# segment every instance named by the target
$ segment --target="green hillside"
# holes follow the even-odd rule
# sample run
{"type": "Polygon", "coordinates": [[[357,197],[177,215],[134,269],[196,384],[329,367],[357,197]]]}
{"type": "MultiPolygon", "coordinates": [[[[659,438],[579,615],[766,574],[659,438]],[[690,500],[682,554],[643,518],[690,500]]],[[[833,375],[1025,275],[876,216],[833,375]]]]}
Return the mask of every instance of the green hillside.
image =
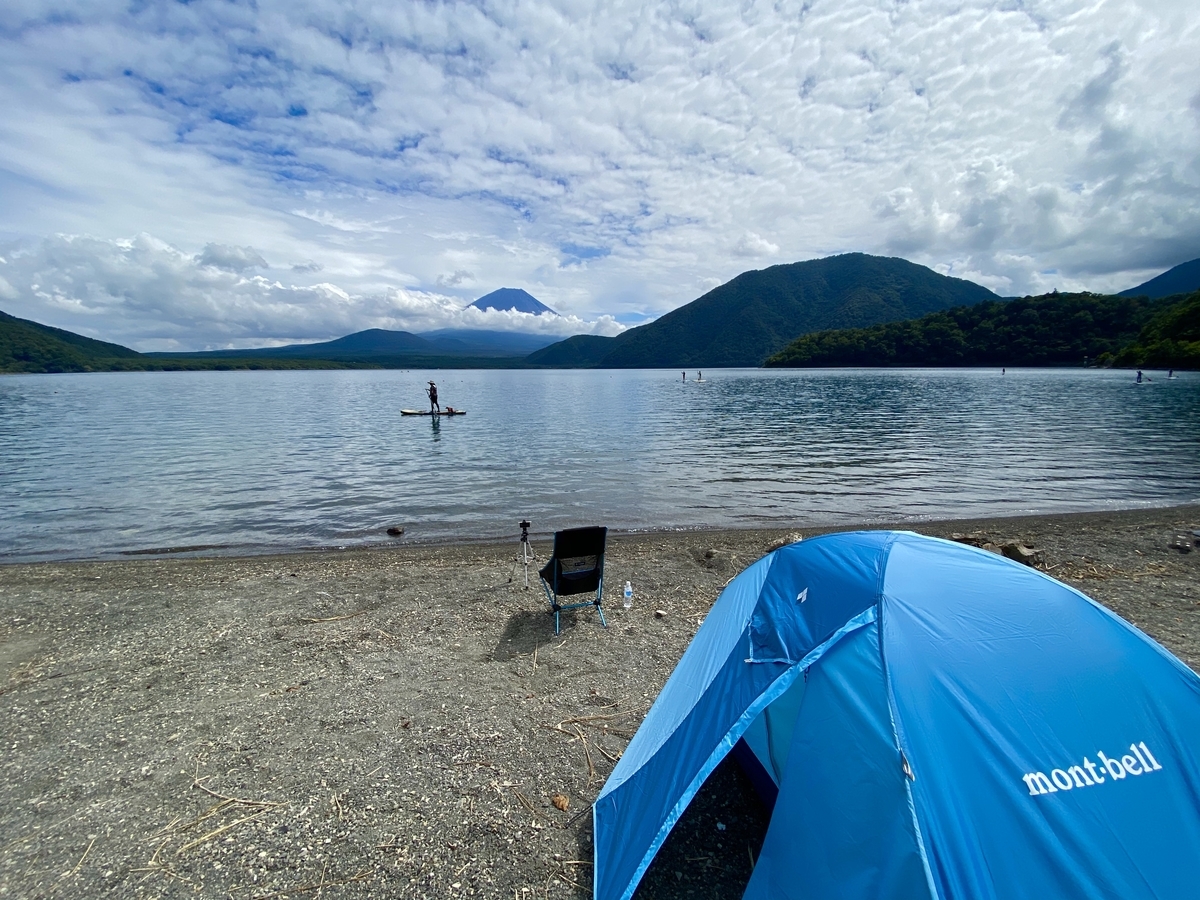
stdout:
{"type": "Polygon", "coordinates": [[[178,352],[150,352],[146,356],[188,359],[247,358],[270,359],[282,358],[328,360],[362,360],[368,357],[389,357],[402,356],[412,353],[423,353],[427,355],[444,355],[431,343],[416,335],[407,332],[370,329],[333,340],[318,343],[285,345],[279,347],[178,352]]]}
{"type": "Polygon", "coordinates": [[[147,371],[214,370],[280,368],[347,368],[350,364],[321,360],[283,359],[192,359],[168,357],[148,357],[121,345],[95,340],[64,330],[22,319],[0,312],[0,373],[57,373],[111,371],[147,371]]]}
{"type": "Polygon", "coordinates": [[[616,338],[593,335],[576,335],[532,353],[525,360],[529,365],[559,368],[584,368],[596,366],[611,350],[616,338]]]}
{"type": "Polygon", "coordinates": [[[596,364],[603,367],[681,367],[757,366],[801,334],[825,329],[859,327],[912,318],[933,311],[999,299],[992,292],[974,283],[945,276],[905,260],[854,253],[747,272],[650,324],[634,328],[613,339],[612,349],[596,364]]]}
{"type": "Polygon", "coordinates": [[[1116,355],[1115,364],[1123,366],[1192,369],[1200,369],[1200,291],[1196,291],[1160,310],[1146,324],[1135,341],[1116,355]]]}
{"type": "Polygon", "coordinates": [[[142,354],[120,345],[99,341],[0,312],[0,373],[53,373],[107,371],[211,371],[281,369],[427,368],[522,368],[526,362],[519,356],[459,356],[442,353],[437,345],[412,335],[384,336],[389,343],[365,345],[373,336],[367,332],[323,344],[327,357],[305,347],[242,351],[222,351],[172,354],[156,353],[142,354]]]}
{"type": "Polygon", "coordinates": [[[919,318],[858,329],[828,330],[803,336],[766,361],[766,366],[821,367],[869,366],[1042,366],[1100,364],[1111,361],[1164,307],[1164,302],[1141,297],[1102,296],[1083,293],[1050,295],[984,303],[937,312],[919,318]]]}
{"type": "Polygon", "coordinates": [[[22,319],[0,312],[0,372],[27,372],[31,373],[95,371],[109,369],[115,361],[130,361],[140,357],[137,352],[123,346],[92,339],[71,332],[22,319]]]}
{"type": "Polygon", "coordinates": [[[1130,289],[1120,292],[1119,296],[1144,296],[1152,298],[1162,298],[1182,294],[1189,294],[1200,289],[1200,259],[1195,259],[1176,266],[1142,284],[1130,289]]]}

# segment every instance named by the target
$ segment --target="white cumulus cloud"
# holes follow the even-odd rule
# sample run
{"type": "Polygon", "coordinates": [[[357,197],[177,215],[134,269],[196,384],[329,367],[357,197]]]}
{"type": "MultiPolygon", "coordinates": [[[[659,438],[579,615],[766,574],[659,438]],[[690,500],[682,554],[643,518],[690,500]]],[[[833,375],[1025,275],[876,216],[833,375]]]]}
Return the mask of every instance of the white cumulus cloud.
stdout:
{"type": "MultiPolygon", "coordinates": [[[[351,292],[333,283],[291,284],[250,270],[263,267],[260,263],[247,264],[240,269],[212,264],[210,254],[190,255],[152,236],[141,234],[129,240],[113,241],[84,236],[55,235],[34,244],[7,247],[0,261],[0,289],[12,314],[146,351],[239,348],[332,339],[367,327],[417,332],[448,328],[470,328],[566,336],[579,333],[616,334],[624,327],[605,315],[588,322],[576,316],[558,317],[462,308],[458,299],[426,291],[391,288],[372,293],[351,292]]],[[[243,247],[219,257],[237,261],[261,257],[253,248],[243,247]]]]}
{"type": "MultiPolygon", "coordinates": [[[[88,234],[111,245],[143,231],[215,269],[199,293],[235,310],[249,292],[319,294],[316,276],[355,297],[445,296],[464,303],[502,284],[519,285],[584,322],[660,315],[746,269],[854,250],[903,256],[1014,294],[1053,288],[1122,289],[1200,253],[1200,16],[1193,4],[1155,0],[908,0],[757,0],[720,4],[618,0],[379,4],[356,0],[262,0],[255,4],[64,4],[59,0],[28,0],[0,10],[0,176],[0,235],[32,247],[56,234],[88,234]],[[288,272],[277,290],[252,284],[288,272]]],[[[257,324],[263,335],[297,329],[287,315],[257,324]]],[[[166,322],[157,338],[186,341],[182,327],[166,322]]],[[[155,316],[148,307],[138,321],[149,341],[155,316]]],[[[67,285],[68,271],[43,281],[67,285]]]]}

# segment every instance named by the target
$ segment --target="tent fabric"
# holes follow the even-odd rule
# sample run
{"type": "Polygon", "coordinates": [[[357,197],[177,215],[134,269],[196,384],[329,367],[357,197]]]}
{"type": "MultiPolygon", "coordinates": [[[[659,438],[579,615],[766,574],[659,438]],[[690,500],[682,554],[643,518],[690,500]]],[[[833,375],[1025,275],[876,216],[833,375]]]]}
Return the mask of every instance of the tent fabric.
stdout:
{"type": "Polygon", "coordinates": [[[906,779],[896,751],[876,627],[873,623],[842,640],[811,670],[780,790],[760,856],[745,895],[750,900],[819,896],[855,898],[900,897],[917,900],[931,896],[914,826],[906,779]],[[838,816],[827,815],[828,809],[837,809],[838,816]]]}
{"type": "Polygon", "coordinates": [[[595,846],[594,896],[599,900],[629,899],[667,834],[713,768],[742,737],[779,789],[766,839],[745,897],[760,898],[1175,898],[1192,897],[1200,880],[1200,678],[1142,633],[1078,592],[1031,569],[974,548],[902,532],[860,532],[822,536],[775,551],[743,572],[723,591],[594,804],[595,846]]]}
{"type": "Polygon", "coordinates": [[[794,632],[785,637],[791,644],[760,645],[760,654],[812,656],[844,630],[861,626],[856,617],[867,612],[873,618],[881,571],[877,557],[867,549],[873,542],[879,550],[888,543],[886,533],[857,540],[839,540],[840,536],[793,546],[819,561],[809,591],[819,600],[800,599],[801,589],[791,593],[791,582],[775,573],[791,574],[791,554],[773,553],[741,573],[721,594],[609,778],[593,806],[597,896],[629,898],[658,848],[703,782],[766,705],[787,689],[800,672],[800,666],[778,661],[751,661],[752,617],[763,611],[765,595],[771,603],[796,608],[812,638],[806,653],[794,632]],[[620,827],[604,827],[611,821],[620,827]]]}
{"type": "Polygon", "coordinates": [[[929,861],[943,896],[991,898],[1047,897],[1129,898],[1198,896],[1200,883],[1200,680],[1180,662],[1108,611],[1040,573],[987,554],[973,554],[969,565],[960,564],[932,543],[906,542],[893,548],[884,587],[883,637],[900,734],[918,777],[912,788],[929,849],[929,861]],[[956,600],[950,616],[919,587],[932,581],[956,600]],[[1032,794],[1022,775],[1042,771],[1057,791],[1032,794]],[[1163,768],[1144,772],[1150,756],[1163,768]],[[1120,771],[1127,754],[1133,763],[1129,774],[1120,771]],[[1111,772],[1102,760],[1117,759],[1111,772]]]}

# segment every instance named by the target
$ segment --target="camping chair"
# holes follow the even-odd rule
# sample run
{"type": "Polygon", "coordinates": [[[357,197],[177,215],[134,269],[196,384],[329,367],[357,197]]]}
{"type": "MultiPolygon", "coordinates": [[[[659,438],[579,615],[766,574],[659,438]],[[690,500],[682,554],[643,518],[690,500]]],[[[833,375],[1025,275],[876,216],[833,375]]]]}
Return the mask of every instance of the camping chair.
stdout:
{"type": "Polygon", "coordinates": [[[560,611],[594,605],[599,614],[602,625],[607,627],[601,604],[602,597],[604,557],[607,527],[593,526],[564,530],[555,533],[553,555],[539,573],[555,619],[555,635],[560,633],[560,611]],[[594,599],[564,605],[559,602],[560,597],[594,593],[594,599]]]}

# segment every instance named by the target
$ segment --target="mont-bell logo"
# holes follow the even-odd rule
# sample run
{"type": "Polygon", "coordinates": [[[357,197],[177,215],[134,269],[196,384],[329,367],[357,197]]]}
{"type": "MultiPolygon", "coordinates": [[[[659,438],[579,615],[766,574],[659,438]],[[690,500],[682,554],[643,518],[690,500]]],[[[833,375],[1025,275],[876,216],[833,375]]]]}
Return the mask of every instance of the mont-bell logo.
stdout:
{"type": "Polygon", "coordinates": [[[1097,750],[1095,762],[1085,756],[1081,764],[1052,769],[1049,774],[1039,771],[1028,773],[1021,776],[1031,796],[1039,796],[1120,781],[1128,777],[1149,774],[1162,770],[1163,766],[1159,764],[1147,744],[1143,741],[1129,745],[1130,754],[1111,756],[1097,750]]]}

